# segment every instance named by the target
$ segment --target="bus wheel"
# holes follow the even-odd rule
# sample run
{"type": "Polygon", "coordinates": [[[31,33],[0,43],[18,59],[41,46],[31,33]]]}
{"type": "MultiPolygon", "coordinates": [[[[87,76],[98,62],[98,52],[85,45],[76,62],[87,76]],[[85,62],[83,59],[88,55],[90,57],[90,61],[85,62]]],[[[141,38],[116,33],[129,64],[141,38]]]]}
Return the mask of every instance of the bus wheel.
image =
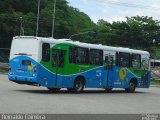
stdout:
{"type": "Polygon", "coordinates": [[[73,92],[76,93],[81,93],[83,91],[84,87],[84,80],[81,78],[77,78],[75,82],[74,83],[73,92]]]}
{"type": "Polygon", "coordinates": [[[59,92],[61,88],[49,88],[47,89],[51,92],[59,92]]]}
{"type": "Polygon", "coordinates": [[[111,92],[112,90],[112,88],[105,88],[106,93],[107,92],[111,92]]]}
{"type": "Polygon", "coordinates": [[[135,91],[136,85],[136,81],[132,80],[129,84],[129,87],[124,90],[129,93],[134,93],[135,91]]]}

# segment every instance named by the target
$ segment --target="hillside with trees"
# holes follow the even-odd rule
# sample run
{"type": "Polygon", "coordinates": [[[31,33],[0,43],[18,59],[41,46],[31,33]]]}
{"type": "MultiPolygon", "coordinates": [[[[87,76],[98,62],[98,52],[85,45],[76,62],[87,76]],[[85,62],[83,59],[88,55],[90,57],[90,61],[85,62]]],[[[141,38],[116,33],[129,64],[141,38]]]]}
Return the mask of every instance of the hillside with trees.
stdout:
{"type": "MultiPolygon", "coordinates": [[[[17,36],[20,35],[20,30],[21,22],[24,30],[24,35],[29,36],[35,36],[36,34],[36,30],[37,12],[37,8],[38,0],[1,0],[0,3],[0,34],[0,47],[10,47],[11,41],[13,36],[17,36]]],[[[57,0],[56,8],[55,21],[55,27],[54,38],[68,38],[73,34],[92,29],[95,25],[88,16],[84,13],[79,11],[79,10],[68,5],[67,1],[63,0],[57,0]]],[[[51,37],[52,35],[52,31],[53,9],[54,5],[53,0],[41,0],[40,9],[39,29],[39,33],[38,36],[45,37],[51,37]]]]}
{"type": "MultiPolygon", "coordinates": [[[[111,23],[101,19],[95,24],[86,14],[71,6],[70,7],[66,0],[57,0],[56,11],[54,38],[68,38],[72,35],[78,33],[88,31],[94,31],[97,33],[91,33],[77,36],[73,36],[72,39],[84,42],[114,46],[128,47],[130,48],[147,50],[151,53],[151,57],[156,59],[160,58],[159,52],[160,40],[160,21],[155,20],[151,17],[145,16],[140,16],[126,17],[126,21],[115,21],[111,23]]],[[[36,34],[37,7],[38,0],[1,0],[0,3],[0,47],[2,48],[6,47],[10,48],[12,37],[20,35],[20,29],[21,23],[24,30],[24,35],[29,36],[35,36],[36,34]]],[[[51,37],[53,13],[53,7],[54,5],[53,0],[41,0],[40,10],[39,31],[38,36],[45,37],[51,37]]]]}

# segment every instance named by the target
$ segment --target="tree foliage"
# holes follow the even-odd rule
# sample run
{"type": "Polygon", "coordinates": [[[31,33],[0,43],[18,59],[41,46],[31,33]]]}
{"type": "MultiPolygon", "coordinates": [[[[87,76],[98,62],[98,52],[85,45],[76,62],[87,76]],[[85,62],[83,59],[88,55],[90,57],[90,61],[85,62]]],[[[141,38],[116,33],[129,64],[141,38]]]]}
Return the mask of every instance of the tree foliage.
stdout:
{"type": "MultiPolygon", "coordinates": [[[[36,31],[37,13],[38,0],[1,0],[0,3],[0,32],[1,32],[0,37],[0,47],[10,47],[11,41],[13,36],[21,35],[20,34],[20,30],[21,22],[24,30],[24,35],[29,36],[34,36],[36,35],[36,31]]],[[[65,0],[57,0],[56,7],[55,21],[54,38],[69,38],[70,35],[83,31],[92,29],[95,25],[88,16],[84,13],[79,11],[79,10],[68,5],[68,2],[65,0]]],[[[41,0],[40,9],[39,29],[38,36],[45,37],[51,37],[52,35],[53,12],[54,8],[54,0],[41,0]]]]}
{"type": "Polygon", "coordinates": [[[99,20],[97,25],[99,26],[98,30],[99,32],[99,36],[97,36],[100,41],[105,44],[115,46],[128,47],[137,49],[141,49],[146,50],[152,53],[152,57],[156,57],[154,54],[154,49],[158,47],[160,44],[160,21],[155,20],[154,21],[152,17],[144,16],[135,16],[131,17],[126,17],[126,21],[118,22],[120,21],[114,22],[111,24],[106,21],[102,20],[99,20]]]}

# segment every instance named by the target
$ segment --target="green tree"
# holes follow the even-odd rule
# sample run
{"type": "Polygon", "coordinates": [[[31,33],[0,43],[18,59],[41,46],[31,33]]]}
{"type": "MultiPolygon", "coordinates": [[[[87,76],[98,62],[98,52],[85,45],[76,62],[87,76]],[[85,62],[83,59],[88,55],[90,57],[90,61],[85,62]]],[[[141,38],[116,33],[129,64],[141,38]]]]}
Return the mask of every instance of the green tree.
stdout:
{"type": "MultiPolygon", "coordinates": [[[[1,0],[0,3],[0,33],[1,31],[0,38],[0,47],[10,47],[11,41],[14,35],[15,36],[16,36],[20,34],[20,26],[22,22],[24,30],[24,35],[28,36],[35,36],[36,32],[37,12],[37,8],[38,0],[1,0]]],[[[84,31],[92,29],[95,25],[88,16],[84,13],[79,11],[79,10],[72,7],[67,4],[69,3],[65,0],[57,0],[56,8],[54,38],[69,38],[70,35],[84,31]]],[[[40,36],[47,37],[51,37],[52,33],[53,12],[54,0],[41,0],[40,9],[39,31],[38,35],[40,36]]]]}
{"type": "Polygon", "coordinates": [[[152,20],[154,19],[151,17],[144,16],[140,17],[141,16],[136,16],[134,17],[128,18],[127,16],[127,21],[126,21],[128,25],[131,32],[130,31],[130,35],[131,39],[130,39],[134,46],[138,46],[144,49],[147,48],[151,48],[149,47],[153,46],[153,40],[157,41],[155,43],[156,47],[160,41],[159,38],[160,32],[160,28],[159,24],[160,22],[156,20],[152,20]]]}

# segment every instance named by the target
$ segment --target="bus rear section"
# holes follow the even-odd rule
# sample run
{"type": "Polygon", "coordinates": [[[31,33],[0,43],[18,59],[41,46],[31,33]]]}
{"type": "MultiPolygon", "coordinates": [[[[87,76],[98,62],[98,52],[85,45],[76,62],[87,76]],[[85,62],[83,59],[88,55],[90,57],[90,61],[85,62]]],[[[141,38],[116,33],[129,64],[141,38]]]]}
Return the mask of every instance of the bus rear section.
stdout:
{"type": "Polygon", "coordinates": [[[10,80],[17,83],[22,84],[35,85],[39,85],[39,83],[37,77],[37,72],[39,60],[41,59],[40,56],[39,52],[40,50],[40,41],[35,37],[27,37],[23,36],[25,37],[14,37],[12,41],[11,51],[10,52],[10,65],[11,67],[9,72],[8,75],[9,80],[10,80]]]}

